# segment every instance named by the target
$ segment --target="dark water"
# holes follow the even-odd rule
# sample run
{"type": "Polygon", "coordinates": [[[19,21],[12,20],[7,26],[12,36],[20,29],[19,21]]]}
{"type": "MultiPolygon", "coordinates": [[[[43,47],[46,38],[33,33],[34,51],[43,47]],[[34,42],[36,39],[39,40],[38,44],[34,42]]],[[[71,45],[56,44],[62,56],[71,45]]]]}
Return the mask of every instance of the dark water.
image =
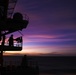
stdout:
{"type": "MultiPolygon", "coordinates": [[[[40,73],[40,75],[76,75],[75,73],[70,73],[68,70],[69,73],[60,72],[63,70],[67,70],[65,69],[72,71],[69,69],[76,69],[76,56],[27,56],[28,63],[33,65],[33,66],[37,64],[38,64],[40,73]],[[54,69],[58,70],[59,73],[55,72],[57,71],[53,72],[53,70],[56,70],[54,69]]],[[[16,65],[16,66],[21,64],[21,61],[23,56],[5,56],[4,59],[4,66],[9,65],[7,64],[15,65],[16,65]]]]}
{"type": "Polygon", "coordinates": [[[76,74],[38,74],[41,75],[76,75],[76,74]]]}

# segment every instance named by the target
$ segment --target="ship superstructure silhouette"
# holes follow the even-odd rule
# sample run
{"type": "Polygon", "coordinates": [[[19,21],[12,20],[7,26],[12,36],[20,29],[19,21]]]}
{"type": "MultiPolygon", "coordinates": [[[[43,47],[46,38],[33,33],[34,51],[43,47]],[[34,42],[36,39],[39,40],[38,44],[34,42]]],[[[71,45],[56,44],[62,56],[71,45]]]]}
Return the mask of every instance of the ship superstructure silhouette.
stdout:
{"type": "Polygon", "coordinates": [[[14,13],[14,14],[13,16],[13,12],[17,2],[17,0],[0,0],[0,52],[1,50],[0,57],[0,64],[2,72],[1,70],[2,73],[3,69],[3,51],[21,51],[22,49],[22,45],[23,39],[22,41],[22,36],[18,37],[13,40],[13,35],[10,36],[8,42],[8,43],[7,45],[5,41],[6,39],[6,35],[17,31],[21,31],[26,28],[27,28],[27,26],[29,22],[28,18],[23,19],[23,15],[22,14],[18,12],[14,13]],[[14,42],[15,39],[15,44],[14,42]]]}

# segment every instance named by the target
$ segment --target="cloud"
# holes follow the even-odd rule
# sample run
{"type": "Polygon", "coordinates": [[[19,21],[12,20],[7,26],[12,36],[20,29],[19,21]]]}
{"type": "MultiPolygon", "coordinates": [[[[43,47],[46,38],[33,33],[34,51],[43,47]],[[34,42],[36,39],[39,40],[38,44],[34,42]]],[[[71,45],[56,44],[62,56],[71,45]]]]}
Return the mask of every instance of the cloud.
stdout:
{"type": "Polygon", "coordinates": [[[71,33],[67,34],[63,34],[53,35],[46,35],[48,34],[43,35],[45,34],[39,35],[40,34],[36,35],[26,35],[24,39],[24,42],[62,42],[66,41],[64,42],[72,41],[76,40],[75,36],[74,38],[75,34],[71,34],[73,33],[69,34],[71,33]]]}
{"type": "MultiPolygon", "coordinates": [[[[75,0],[71,0],[67,1],[69,0],[64,1],[60,0],[35,0],[37,1],[33,0],[19,0],[14,11],[14,12],[18,11],[22,13],[25,18],[25,14],[27,14],[29,17],[29,23],[25,31],[25,29],[21,32],[24,34],[23,39],[23,46],[27,48],[25,48],[21,51],[25,53],[27,53],[25,52],[29,53],[29,52],[33,54],[36,52],[37,53],[41,53],[48,52],[53,54],[53,52],[58,52],[54,54],[60,53],[59,54],[63,52],[63,54],[65,53],[69,53],[69,52],[71,53],[73,49],[73,53],[74,53],[76,49],[75,45],[76,47],[76,10],[75,12],[76,8],[76,3],[75,5],[76,1],[75,0]],[[25,51],[26,49],[26,52],[25,51]]],[[[16,37],[21,36],[20,34],[16,33],[15,36],[16,37]]]]}

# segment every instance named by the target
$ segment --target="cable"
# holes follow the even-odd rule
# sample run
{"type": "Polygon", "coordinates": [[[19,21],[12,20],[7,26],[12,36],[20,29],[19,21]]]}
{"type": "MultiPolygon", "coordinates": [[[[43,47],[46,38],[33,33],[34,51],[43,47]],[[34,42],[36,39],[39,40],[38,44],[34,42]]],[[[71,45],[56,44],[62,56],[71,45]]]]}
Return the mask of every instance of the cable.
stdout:
{"type": "Polygon", "coordinates": [[[23,36],[24,36],[19,30],[18,32],[23,36]]]}

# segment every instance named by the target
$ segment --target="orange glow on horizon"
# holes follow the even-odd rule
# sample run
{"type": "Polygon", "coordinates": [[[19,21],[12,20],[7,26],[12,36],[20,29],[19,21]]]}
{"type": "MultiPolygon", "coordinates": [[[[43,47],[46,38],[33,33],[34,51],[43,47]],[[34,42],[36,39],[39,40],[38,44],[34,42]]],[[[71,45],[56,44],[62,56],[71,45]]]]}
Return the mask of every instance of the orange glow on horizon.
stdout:
{"type": "MultiPolygon", "coordinates": [[[[25,55],[26,54],[26,55],[39,56],[39,55],[65,55],[65,54],[74,54],[74,52],[72,52],[72,47],[70,46],[70,47],[69,46],[65,46],[65,47],[64,46],[59,47],[59,46],[27,46],[27,47],[24,47],[22,51],[6,51],[6,52],[4,52],[4,55],[25,55]],[[66,51],[65,49],[67,49],[66,51]],[[71,48],[70,47],[71,47],[71,48]],[[68,52],[69,51],[69,52],[68,52]]],[[[74,50],[74,49],[73,50],[74,50]]]]}

